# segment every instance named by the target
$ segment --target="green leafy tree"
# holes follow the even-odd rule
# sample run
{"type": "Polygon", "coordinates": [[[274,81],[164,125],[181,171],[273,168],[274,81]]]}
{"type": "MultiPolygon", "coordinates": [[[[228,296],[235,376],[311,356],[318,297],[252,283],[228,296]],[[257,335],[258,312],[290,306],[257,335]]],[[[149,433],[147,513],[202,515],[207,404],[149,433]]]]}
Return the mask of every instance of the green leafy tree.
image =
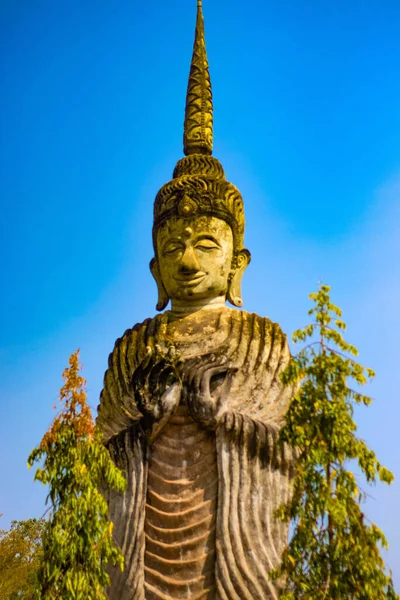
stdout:
{"type": "Polygon", "coordinates": [[[41,538],[45,523],[45,519],[30,519],[22,521],[13,521],[9,530],[0,530],[0,600],[33,600],[35,593],[37,574],[42,552],[41,538]]]}
{"type": "Polygon", "coordinates": [[[277,517],[292,524],[292,535],[279,569],[272,573],[273,578],[281,578],[284,586],[281,593],[282,600],[378,600],[398,598],[393,588],[391,577],[386,571],[380,550],[388,546],[381,529],[367,520],[361,508],[367,494],[360,487],[358,479],[350,469],[355,464],[368,483],[374,483],[379,480],[389,484],[393,481],[393,474],[379,463],[374,452],[356,434],[357,427],[353,419],[354,406],[358,404],[369,405],[372,399],[359,391],[374,375],[373,371],[358,364],[354,359],[359,351],[342,337],[342,333],[347,327],[341,319],[341,310],[330,302],[330,287],[322,285],[318,292],[310,295],[315,305],[308,311],[314,322],[293,334],[293,342],[307,342],[283,374],[283,381],[292,384],[297,382],[299,387],[287,414],[286,423],[281,433],[281,443],[288,443],[298,450],[292,500],[279,509],[277,517]]]}
{"type": "Polygon", "coordinates": [[[86,398],[84,377],[80,376],[79,350],[69,358],[69,367],[63,372],[64,384],[60,391],[61,412],[55,419],[38,447],[33,450],[28,460],[30,467],[37,461],[42,461],[42,465],[36,470],[35,479],[49,486],[49,496],[51,507],[51,515],[43,533],[43,559],[40,566],[38,597],[42,600],[106,600],[104,589],[111,582],[105,568],[108,563],[117,564],[123,569],[123,555],[112,541],[112,524],[109,520],[107,504],[99,489],[106,487],[122,491],[126,483],[123,475],[115,466],[102,442],[101,435],[96,429],[86,398]]]}

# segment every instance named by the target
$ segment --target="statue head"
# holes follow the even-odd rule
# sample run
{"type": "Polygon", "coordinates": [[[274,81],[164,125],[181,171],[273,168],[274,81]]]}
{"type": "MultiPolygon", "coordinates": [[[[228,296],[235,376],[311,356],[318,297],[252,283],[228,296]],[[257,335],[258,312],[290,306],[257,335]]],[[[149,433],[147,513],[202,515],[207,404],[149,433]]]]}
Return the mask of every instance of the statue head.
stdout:
{"type": "Polygon", "coordinates": [[[158,228],[155,233],[155,250],[156,256],[151,262],[151,270],[158,286],[158,298],[157,309],[162,310],[170,300],[186,306],[205,304],[219,299],[225,302],[226,298],[235,306],[242,306],[241,289],[241,278],[250,258],[249,252],[244,249],[235,253],[233,233],[229,224],[218,217],[203,215],[191,218],[177,216],[171,218],[158,228]]]}
{"type": "Polygon", "coordinates": [[[244,209],[242,196],[236,187],[227,181],[221,164],[212,154],[213,123],[211,86],[204,37],[204,26],[201,5],[199,0],[194,46],[187,93],[184,132],[184,152],[186,156],[177,163],[172,180],[162,187],[155,198],[154,209],[153,242],[155,255],[150,264],[151,271],[156,281],[158,289],[157,310],[163,310],[171,299],[173,303],[187,307],[203,305],[227,300],[235,306],[242,307],[241,282],[243,273],[250,261],[250,252],[244,248],[244,209]]]}
{"type": "Polygon", "coordinates": [[[217,300],[228,301],[235,306],[242,307],[241,286],[242,275],[250,261],[250,252],[243,247],[244,229],[244,215],[243,200],[238,189],[226,180],[223,169],[218,160],[209,155],[192,154],[178,162],[175,168],[172,181],[163,186],[156,196],[154,207],[153,244],[155,255],[149,266],[158,286],[157,310],[163,310],[170,300],[187,306],[205,304],[217,300]]]}

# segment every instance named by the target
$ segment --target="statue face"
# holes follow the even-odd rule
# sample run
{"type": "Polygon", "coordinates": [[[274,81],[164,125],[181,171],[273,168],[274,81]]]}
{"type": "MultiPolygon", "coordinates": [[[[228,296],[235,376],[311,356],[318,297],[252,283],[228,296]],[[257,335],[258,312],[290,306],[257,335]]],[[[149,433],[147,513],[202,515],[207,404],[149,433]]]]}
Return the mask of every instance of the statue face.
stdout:
{"type": "Polygon", "coordinates": [[[233,236],[231,228],[226,222],[219,218],[207,216],[201,216],[190,219],[176,217],[172,218],[160,228],[157,234],[157,248],[159,273],[165,290],[172,301],[176,300],[180,302],[194,303],[200,300],[211,300],[218,297],[225,297],[227,293],[229,277],[232,268],[233,248],[233,236]]]}

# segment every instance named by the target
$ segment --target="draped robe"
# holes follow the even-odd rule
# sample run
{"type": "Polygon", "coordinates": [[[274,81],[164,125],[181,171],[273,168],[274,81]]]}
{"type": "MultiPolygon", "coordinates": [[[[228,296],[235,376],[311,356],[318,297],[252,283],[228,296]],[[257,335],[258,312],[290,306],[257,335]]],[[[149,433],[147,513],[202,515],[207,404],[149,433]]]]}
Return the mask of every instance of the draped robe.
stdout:
{"type": "Polygon", "coordinates": [[[280,376],[291,358],[287,341],[279,326],[266,318],[225,307],[221,309],[206,310],[178,319],[168,311],[133,327],[118,340],[110,356],[99,407],[98,424],[104,434],[104,438],[117,465],[125,471],[127,482],[125,493],[107,492],[111,518],[114,523],[114,535],[125,556],[125,570],[121,573],[116,567],[110,570],[112,585],[108,592],[109,600],[137,600],[177,598],[206,598],[210,600],[262,600],[278,598],[278,584],[269,581],[268,572],[279,564],[281,554],[287,542],[288,526],[274,518],[275,509],[290,498],[293,470],[293,453],[287,446],[281,448],[276,442],[294,389],[282,384],[280,376]],[[160,437],[149,443],[144,429],[142,416],[134,399],[132,383],[135,371],[143,360],[147,348],[156,344],[165,352],[171,344],[180,352],[182,360],[222,352],[235,369],[227,403],[215,430],[206,434],[213,438],[218,484],[217,500],[214,504],[215,518],[213,583],[207,594],[192,594],[189,587],[185,594],[181,587],[175,594],[152,590],[146,574],[146,521],[148,513],[146,501],[152,456],[156,455],[160,437]]]}

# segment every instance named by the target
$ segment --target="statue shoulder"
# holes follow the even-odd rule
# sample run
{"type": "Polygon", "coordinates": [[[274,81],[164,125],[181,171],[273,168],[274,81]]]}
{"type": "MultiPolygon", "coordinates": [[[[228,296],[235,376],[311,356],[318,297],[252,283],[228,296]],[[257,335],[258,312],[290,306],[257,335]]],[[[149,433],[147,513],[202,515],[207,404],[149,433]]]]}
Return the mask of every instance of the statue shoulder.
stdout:
{"type": "Polygon", "coordinates": [[[112,366],[113,360],[120,356],[121,352],[126,353],[132,347],[136,346],[140,341],[146,337],[146,333],[154,319],[149,318],[141,322],[136,324],[132,327],[125,330],[124,334],[115,341],[114,347],[108,358],[108,364],[109,368],[112,366]]]}
{"type": "Polygon", "coordinates": [[[238,332],[237,348],[234,349],[233,358],[238,369],[233,382],[231,392],[231,410],[244,414],[262,422],[278,425],[282,423],[293,394],[293,389],[283,384],[280,376],[290,362],[291,357],[287,337],[278,323],[274,323],[270,318],[243,311],[239,311],[236,317],[240,326],[236,328],[238,332]]]}
{"type": "Polygon", "coordinates": [[[282,329],[279,323],[273,322],[270,318],[261,316],[256,313],[252,313],[243,310],[235,312],[241,315],[241,318],[251,324],[253,333],[253,335],[258,335],[261,337],[268,338],[273,344],[279,344],[283,347],[288,348],[288,341],[287,334],[282,329]]]}

